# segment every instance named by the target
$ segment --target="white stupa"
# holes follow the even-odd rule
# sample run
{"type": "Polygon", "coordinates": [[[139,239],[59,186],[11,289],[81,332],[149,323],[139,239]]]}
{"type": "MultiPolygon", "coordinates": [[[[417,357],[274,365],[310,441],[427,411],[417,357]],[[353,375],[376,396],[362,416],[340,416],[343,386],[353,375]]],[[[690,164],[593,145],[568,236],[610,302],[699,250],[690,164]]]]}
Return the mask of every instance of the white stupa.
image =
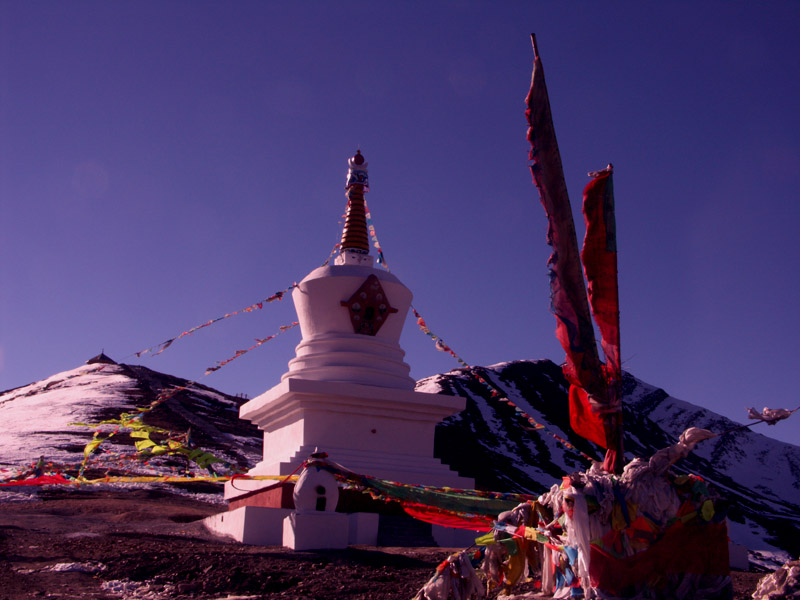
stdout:
{"type": "MultiPolygon", "coordinates": [[[[445,418],[464,409],[465,398],[417,392],[399,341],[412,298],[411,292],[394,275],[375,266],[370,250],[364,195],[368,190],[367,164],[360,152],[350,159],[346,186],[348,202],[340,252],[333,264],[315,269],[299,283],[292,295],[303,337],[279,384],[240,407],[240,416],[256,424],[264,433],[263,460],[250,471],[249,475],[283,475],[291,473],[316,449],[326,452],[330,459],[357,473],[405,483],[466,488],[474,488],[474,480],[461,477],[433,456],[435,426],[445,418]]],[[[273,482],[236,479],[234,485],[226,484],[225,496],[232,510],[244,507],[291,508],[291,491],[284,488],[258,492],[273,482]]]]}

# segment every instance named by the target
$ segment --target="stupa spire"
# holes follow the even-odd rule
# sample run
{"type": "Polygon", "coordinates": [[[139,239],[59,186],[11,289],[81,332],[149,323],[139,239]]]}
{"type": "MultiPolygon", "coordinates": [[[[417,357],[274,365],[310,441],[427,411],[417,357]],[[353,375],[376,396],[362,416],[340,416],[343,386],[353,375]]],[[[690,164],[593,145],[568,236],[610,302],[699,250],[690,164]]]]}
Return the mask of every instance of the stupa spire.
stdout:
{"type": "Polygon", "coordinates": [[[346,184],[346,193],[348,200],[341,242],[341,251],[342,255],[349,253],[368,255],[370,246],[366,215],[365,193],[369,190],[368,181],[367,163],[359,149],[356,154],[347,161],[349,167],[346,184]]]}

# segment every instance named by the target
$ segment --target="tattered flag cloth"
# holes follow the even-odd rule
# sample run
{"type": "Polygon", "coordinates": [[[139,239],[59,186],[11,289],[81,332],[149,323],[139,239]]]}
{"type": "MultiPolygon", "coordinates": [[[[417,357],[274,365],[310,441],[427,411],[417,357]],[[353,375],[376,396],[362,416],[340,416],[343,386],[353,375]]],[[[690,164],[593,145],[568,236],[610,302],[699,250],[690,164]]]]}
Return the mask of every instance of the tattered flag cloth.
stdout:
{"type": "MultiPolygon", "coordinates": [[[[727,597],[719,591],[730,585],[726,517],[727,504],[702,478],[692,475],[675,475],[670,467],[690,452],[698,442],[717,436],[712,431],[690,428],[682,433],[678,443],[658,451],[648,459],[636,458],[626,465],[621,476],[605,472],[594,465],[589,471],[572,473],[538,499],[546,511],[540,511],[536,531],[525,531],[525,537],[544,542],[546,556],[557,552],[574,552],[577,560],[569,562],[580,581],[585,597],[672,598],[679,600],[727,597]]],[[[550,593],[562,584],[543,571],[543,592],[550,593]]]]}
{"type": "Polygon", "coordinates": [[[452,555],[438,565],[433,577],[419,590],[412,600],[468,600],[474,598],[484,598],[486,594],[482,580],[477,575],[473,564],[476,560],[480,560],[480,552],[476,554],[466,550],[452,555]]]}
{"type": "MultiPolygon", "coordinates": [[[[672,476],[658,460],[654,460],[659,453],[671,453],[665,448],[650,459],[650,470],[655,474],[662,472],[663,481],[669,481],[669,493],[674,500],[671,508],[661,515],[663,523],[651,518],[654,506],[647,503],[660,494],[646,495],[643,490],[631,491],[641,487],[659,487],[657,480],[650,479],[646,468],[641,470],[642,482],[636,482],[637,474],[623,476],[621,485],[628,488],[617,493],[617,502],[640,515],[633,520],[630,515],[617,525],[612,525],[605,535],[591,542],[589,565],[588,569],[592,586],[621,596],[626,588],[640,589],[644,586],[659,587],[671,576],[699,576],[724,579],[729,575],[728,539],[724,507],[702,479],[693,475],[672,476]],[[639,502],[632,502],[632,493],[639,494],[639,502]]],[[[681,438],[692,437],[688,429],[681,438]]],[[[698,593],[695,597],[706,597],[698,593]]]]}
{"type": "Polygon", "coordinates": [[[800,598],[800,560],[788,560],[777,570],[765,576],[759,581],[756,589],[752,596],[753,600],[773,600],[777,598],[782,598],[786,599],[795,598],[800,598]]]}
{"type": "Polygon", "coordinates": [[[608,448],[608,443],[605,425],[603,417],[598,413],[592,411],[592,404],[586,390],[579,386],[571,384],[569,390],[569,405],[570,425],[575,432],[585,438],[605,448],[608,448]]]}
{"type": "Polygon", "coordinates": [[[787,418],[800,409],[800,407],[793,410],[790,410],[781,408],[773,409],[766,407],[765,406],[760,414],[752,407],[748,409],[748,419],[756,419],[765,422],[769,425],[774,425],[779,421],[787,418]]]}
{"type": "Polygon", "coordinates": [[[415,519],[425,522],[450,528],[467,529],[475,531],[490,532],[493,528],[494,519],[491,516],[472,513],[462,513],[440,509],[434,507],[411,503],[407,501],[403,501],[403,508],[405,512],[415,519]]]}

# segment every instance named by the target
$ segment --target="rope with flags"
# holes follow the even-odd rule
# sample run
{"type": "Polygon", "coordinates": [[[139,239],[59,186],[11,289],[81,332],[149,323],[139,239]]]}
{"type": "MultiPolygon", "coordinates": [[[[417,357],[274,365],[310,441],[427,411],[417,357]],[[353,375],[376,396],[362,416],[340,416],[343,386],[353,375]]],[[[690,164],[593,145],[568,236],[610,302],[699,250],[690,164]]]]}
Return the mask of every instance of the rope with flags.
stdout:
{"type": "Polygon", "coordinates": [[[339,242],[335,243],[327,259],[322,263],[321,267],[327,266],[334,257],[339,249],[341,248],[341,244],[342,243],[339,242]]]}
{"type": "Polygon", "coordinates": [[[172,345],[176,341],[210,325],[239,314],[248,313],[263,309],[264,304],[282,300],[285,295],[298,286],[298,284],[294,282],[291,286],[247,307],[210,320],[205,323],[196,326],[174,337],[164,341],[152,347],[134,353],[132,354],[139,358],[146,354],[150,354],[155,357],[160,354],[172,345]]]}
{"type": "Polygon", "coordinates": [[[224,483],[240,479],[256,481],[277,481],[282,484],[295,483],[299,477],[295,475],[263,475],[253,476],[242,474],[195,476],[163,475],[106,476],[97,478],[78,478],[66,474],[61,467],[48,462],[41,473],[33,477],[25,478],[12,477],[0,480],[0,487],[55,485],[60,484],[87,485],[130,483],[224,483]]]}
{"type": "Polygon", "coordinates": [[[371,215],[365,199],[364,201],[365,209],[365,213],[369,235],[373,241],[373,246],[375,247],[378,254],[377,260],[378,264],[384,267],[388,272],[389,270],[385,257],[377,237],[371,215]]]}
{"type": "Polygon", "coordinates": [[[256,344],[244,350],[237,350],[234,356],[219,362],[215,366],[206,368],[205,375],[207,375],[218,370],[227,364],[247,353],[259,347],[265,343],[273,339],[282,333],[300,324],[296,321],[290,324],[281,326],[277,332],[263,339],[256,339],[256,344]]]}

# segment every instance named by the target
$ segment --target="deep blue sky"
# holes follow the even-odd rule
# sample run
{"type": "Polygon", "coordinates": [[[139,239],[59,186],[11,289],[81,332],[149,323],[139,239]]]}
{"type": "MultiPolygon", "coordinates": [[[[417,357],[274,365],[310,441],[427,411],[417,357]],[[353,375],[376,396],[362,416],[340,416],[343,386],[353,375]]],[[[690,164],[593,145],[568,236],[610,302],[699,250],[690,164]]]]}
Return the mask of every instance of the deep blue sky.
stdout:
{"type": "MultiPolygon", "coordinates": [[[[360,147],[369,162],[371,185],[368,201],[390,268],[415,294],[414,304],[437,333],[470,364],[485,365],[522,358],[563,360],[549,309],[544,215],[527,166],[524,108],[533,63],[529,33],[537,33],[573,207],[578,210],[587,172],[614,162],[622,312],[622,353],[626,370],[672,395],[743,421],[746,406],[798,406],[797,390],[800,203],[796,189],[800,178],[800,5],[796,2],[501,2],[1,2],[0,11],[0,390],[18,386],[75,366],[103,349],[115,359],[136,362],[130,354],[285,288],[322,263],[339,237],[347,157],[360,147]]],[[[234,393],[256,395],[277,383],[299,340],[299,330],[290,331],[206,378],[203,370],[294,320],[292,304],[287,301],[206,328],[142,364],[234,393]]],[[[459,366],[449,356],[437,352],[409,319],[402,341],[415,379],[459,366]]],[[[800,444],[800,417],[759,432],[800,444]]]]}

